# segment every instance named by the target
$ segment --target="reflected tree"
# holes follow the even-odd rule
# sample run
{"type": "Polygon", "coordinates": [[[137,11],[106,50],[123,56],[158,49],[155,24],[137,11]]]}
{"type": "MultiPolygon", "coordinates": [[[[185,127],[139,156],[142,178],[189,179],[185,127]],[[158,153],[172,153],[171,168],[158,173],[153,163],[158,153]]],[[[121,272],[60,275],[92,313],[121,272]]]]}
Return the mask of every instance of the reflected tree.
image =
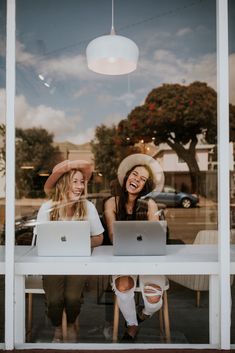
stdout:
{"type": "Polygon", "coordinates": [[[58,147],[53,147],[53,134],[49,133],[46,129],[40,128],[21,129],[17,127],[16,132],[16,184],[18,197],[39,197],[44,196],[43,187],[46,178],[39,175],[49,171],[56,165],[56,164],[62,160],[62,157],[58,147]]]}
{"type": "MultiPolygon", "coordinates": [[[[145,143],[153,141],[157,146],[161,143],[166,143],[177,153],[178,157],[182,159],[187,163],[191,177],[193,192],[200,192],[200,172],[196,156],[196,146],[198,142],[198,136],[202,133],[207,143],[216,143],[217,137],[217,95],[214,89],[202,82],[194,82],[189,85],[171,84],[165,84],[152,90],[148,95],[144,104],[133,109],[130,113],[127,118],[121,121],[118,126],[118,133],[123,142],[134,145],[143,139],[145,143]]],[[[230,117],[231,121],[235,121],[234,107],[230,106],[230,117]]]]}
{"type": "MultiPolygon", "coordinates": [[[[34,128],[26,129],[16,128],[16,143],[15,141],[16,149],[16,197],[40,197],[44,196],[43,187],[46,177],[41,176],[42,172],[50,172],[54,165],[62,160],[61,154],[58,147],[53,147],[53,134],[51,134],[46,130],[42,128],[34,128]]],[[[0,152],[1,156],[0,168],[2,173],[5,173],[5,125],[0,127],[0,133],[2,134],[3,144],[0,152]]]]}
{"type": "Polygon", "coordinates": [[[132,153],[138,152],[138,148],[123,143],[118,133],[117,128],[114,124],[110,127],[103,124],[96,127],[95,134],[95,138],[91,141],[92,151],[94,155],[96,170],[99,172],[101,172],[108,182],[114,181],[116,178],[118,165],[123,158],[132,153]]]}

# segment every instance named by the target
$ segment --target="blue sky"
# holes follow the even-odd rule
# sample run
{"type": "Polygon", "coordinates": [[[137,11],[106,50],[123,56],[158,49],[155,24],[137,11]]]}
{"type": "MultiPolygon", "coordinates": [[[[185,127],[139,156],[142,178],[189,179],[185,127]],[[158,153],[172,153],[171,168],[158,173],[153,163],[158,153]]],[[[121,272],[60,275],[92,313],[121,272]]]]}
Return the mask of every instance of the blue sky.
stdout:
{"type": "MultiPolygon", "coordinates": [[[[123,118],[136,106],[142,104],[149,91],[163,83],[175,83],[188,84],[195,80],[205,81],[215,89],[216,85],[216,0],[114,0],[114,24],[117,33],[128,37],[135,41],[140,51],[139,63],[136,71],[128,75],[118,76],[104,76],[89,71],[86,64],[85,51],[89,41],[100,35],[109,33],[111,26],[111,0],[17,0],[16,21],[17,42],[16,49],[17,62],[16,79],[16,125],[22,127],[42,126],[54,133],[56,142],[68,140],[75,143],[83,143],[89,141],[94,135],[94,128],[101,123],[109,124],[116,123],[123,118]],[[45,77],[44,81],[39,79],[39,75],[45,77]]],[[[231,102],[235,103],[235,43],[234,39],[235,27],[235,1],[229,1],[229,11],[231,98],[231,102]]],[[[4,59],[4,34],[0,38],[0,59],[4,59]]],[[[4,96],[4,85],[2,79],[1,84],[1,104],[4,96]]],[[[4,16],[0,16],[0,21],[4,23],[4,16]]]]}

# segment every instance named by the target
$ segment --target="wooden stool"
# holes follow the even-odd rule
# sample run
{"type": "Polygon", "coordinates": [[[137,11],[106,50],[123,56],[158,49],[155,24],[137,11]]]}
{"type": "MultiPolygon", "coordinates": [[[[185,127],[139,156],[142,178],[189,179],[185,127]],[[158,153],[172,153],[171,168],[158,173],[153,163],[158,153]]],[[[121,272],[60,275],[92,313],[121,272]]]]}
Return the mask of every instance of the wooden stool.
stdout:
{"type": "MultiPolygon", "coordinates": [[[[167,291],[169,288],[169,283],[167,280],[166,286],[165,284],[162,300],[163,298],[163,304],[160,310],[159,311],[159,318],[160,330],[161,334],[165,337],[167,343],[170,343],[171,339],[170,332],[170,326],[169,315],[168,304],[167,291]]],[[[116,295],[115,294],[114,305],[114,309],[113,330],[113,342],[117,342],[118,337],[119,319],[119,309],[116,295]]],[[[141,292],[140,288],[136,286],[135,292],[141,292]]]]}

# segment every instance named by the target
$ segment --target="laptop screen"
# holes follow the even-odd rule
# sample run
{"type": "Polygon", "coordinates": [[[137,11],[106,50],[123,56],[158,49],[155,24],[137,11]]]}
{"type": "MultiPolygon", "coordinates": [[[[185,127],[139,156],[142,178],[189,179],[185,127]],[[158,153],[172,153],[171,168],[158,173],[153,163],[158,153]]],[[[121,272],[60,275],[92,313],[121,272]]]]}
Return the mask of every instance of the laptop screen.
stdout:
{"type": "Polygon", "coordinates": [[[90,256],[91,252],[90,225],[88,221],[50,221],[37,224],[36,228],[37,236],[37,240],[36,244],[37,250],[39,256],[90,256]]]}
{"type": "Polygon", "coordinates": [[[152,256],[165,255],[166,251],[166,221],[115,221],[113,227],[113,251],[114,255],[127,256],[152,256]]]}

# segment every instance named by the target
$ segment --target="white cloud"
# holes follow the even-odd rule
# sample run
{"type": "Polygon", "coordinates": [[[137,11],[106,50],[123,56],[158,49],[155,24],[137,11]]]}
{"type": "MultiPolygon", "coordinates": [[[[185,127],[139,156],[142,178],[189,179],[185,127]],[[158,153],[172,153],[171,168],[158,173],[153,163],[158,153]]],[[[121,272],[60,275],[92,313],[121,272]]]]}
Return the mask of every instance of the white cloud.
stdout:
{"type": "MultiPolygon", "coordinates": [[[[72,135],[66,137],[66,140],[71,142],[75,144],[83,144],[87,142],[89,142],[94,138],[95,132],[95,128],[88,128],[84,131],[79,132],[76,136],[72,135]]],[[[59,141],[58,138],[57,141],[59,141]]]]}
{"type": "MultiPolygon", "coordinates": [[[[87,67],[85,55],[50,57],[34,55],[27,51],[24,44],[19,41],[16,41],[16,61],[25,67],[31,66],[36,70],[37,74],[41,74],[46,77],[50,77],[53,79],[62,79],[77,78],[89,80],[94,78],[92,74],[87,67]]],[[[0,55],[4,48],[4,42],[0,37],[0,55]]]]}
{"type": "Polygon", "coordinates": [[[94,81],[90,83],[87,83],[84,85],[77,91],[73,94],[73,97],[76,99],[85,96],[87,96],[95,92],[101,91],[103,90],[103,86],[99,83],[94,81]]]}
{"type": "Polygon", "coordinates": [[[16,62],[20,62],[22,65],[26,66],[30,65],[37,66],[37,61],[38,61],[36,56],[30,53],[25,50],[25,45],[20,42],[17,39],[16,44],[16,62]]]}
{"type": "Polygon", "coordinates": [[[117,113],[114,113],[109,115],[104,118],[104,123],[106,126],[110,126],[110,128],[113,124],[117,125],[120,121],[121,120],[127,117],[125,116],[121,116],[121,115],[117,113]]]}
{"type": "Polygon", "coordinates": [[[88,79],[91,75],[88,69],[86,64],[85,57],[82,55],[76,55],[78,56],[64,57],[54,58],[46,60],[42,60],[38,63],[39,65],[39,70],[43,73],[49,76],[51,75],[57,79],[73,78],[76,77],[82,79],[88,79]]]}
{"type": "MultiPolygon", "coordinates": [[[[50,132],[54,134],[56,139],[64,138],[65,135],[70,133],[75,130],[78,122],[82,119],[78,112],[73,116],[67,116],[63,110],[55,109],[49,106],[41,105],[34,107],[29,104],[23,95],[20,95],[15,97],[15,116],[16,126],[24,129],[28,128],[37,127],[41,127],[46,129],[50,132]]],[[[5,90],[1,89],[0,92],[0,114],[2,121],[0,122],[6,122],[2,119],[5,117],[5,90]]]]}
{"type": "Polygon", "coordinates": [[[195,81],[195,80],[207,82],[211,87],[216,88],[216,54],[208,54],[195,58],[186,58],[182,59],[177,57],[172,51],[162,50],[157,50],[154,54],[154,61],[150,61],[147,59],[143,60],[141,64],[141,70],[139,70],[139,75],[144,79],[151,83],[154,87],[163,83],[187,83],[195,81]]]}
{"type": "Polygon", "coordinates": [[[102,104],[111,104],[115,102],[120,102],[124,104],[128,107],[131,107],[134,103],[136,100],[136,96],[135,92],[127,92],[120,95],[118,96],[112,95],[108,93],[99,94],[97,97],[98,101],[102,104]]]}
{"type": "Polygon", "coordinates": [[[183,28],[179,30],[176,32],[176,36],[177,36],[181,37],[186,35],[192,33],[192,29],[188,27],[187,28],[183,28]]]}

